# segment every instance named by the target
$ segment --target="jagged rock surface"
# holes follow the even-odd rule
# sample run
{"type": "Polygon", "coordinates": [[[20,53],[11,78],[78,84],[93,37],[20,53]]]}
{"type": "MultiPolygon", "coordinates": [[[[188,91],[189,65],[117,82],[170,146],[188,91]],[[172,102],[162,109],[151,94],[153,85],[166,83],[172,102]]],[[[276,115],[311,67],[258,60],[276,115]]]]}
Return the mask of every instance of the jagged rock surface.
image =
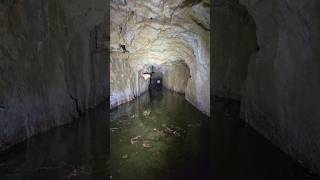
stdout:
{"type": "Polygon", "coordinates": [[[131,99],[146,91],[148,87],[148,81],[142,77],[143,73],[150,72],[150,66],[160,69],[163,65],[163,76],[172,80],[165,80],[164,84],[167,88],[181,92],[185,92],[186,99],[196,107],[207,114],[210,114],[210,90],[209,81],[210,65],[209,60],[210,38],[209,27],[210,23],[209,10],[209,1],[160,1],[162,0],[154,1],[149,0],[141,1],[118,1],[114,0],[111,4],[111,41],[110,45],[112,58],[111,65],[115,69],[111,69],[111,89],[111,107],[131,99]],[[175,72],[164,68],[164,66],[177,66],[176,64],[182,60],[181,67],[188,66],[188,71],[182,68],[175,72]],[[127,79],[116,82],[121,77],[127,79]],[[184,75],[187,71],[189,75],[184,75]]]}
{"type": "Polygon", "coordinates": [[[106,6],[104,0],[70,0],[66,1],[58,0],[45,0],[41,1],[0,1],[0,8],[0,151],[5,149],[31,136],[49,129],[53,127],[71,122],[73,118],[78,117],[78,113],[107,99],[106,91],[107,81],[107,56],[105,47],[105,10],[106,6]]]}

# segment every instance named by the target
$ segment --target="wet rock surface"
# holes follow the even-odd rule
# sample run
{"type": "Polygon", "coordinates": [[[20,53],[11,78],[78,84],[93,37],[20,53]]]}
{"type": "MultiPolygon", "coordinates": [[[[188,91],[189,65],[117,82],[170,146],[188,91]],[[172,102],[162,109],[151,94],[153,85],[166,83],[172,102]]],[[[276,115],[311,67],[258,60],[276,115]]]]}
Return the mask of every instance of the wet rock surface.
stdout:
{"type": "Polygon", "coordinates": [[[318,180],[320,177],[312,173],[307,169],[301,166],[291,157],[286,154],[274,145],[250,126],[244,122],[239,118],[240,110],[240,102],[231,99],[215,97],[214,99],[213,118],[210,122],[210,148],[211,146],[210,157],[212,161],[212,170],[213,174],[212,179],[227,179],[268,180],[273,179],[278,180],[282,179],[303,180],[318,180]]]}
{"type": "Polygon", "coordinates": [[[244,85],[248,72],[248,66],[251,56],[258,51],[258,47],[256,33],[256,25],[253,18],[249,13],[245,6],[234,0],[215,0],[214,3],[213,18],[214,16],[213,25],[214,28],[212,42],[213,46],[211,53],[212,58],[211,61],[211,94],[217,95],[221,97],[231,97],[240,100],[243,92],[244,85]]]}
{"type": "Polygon", "coordinates": [[[76,179],[99,180],[105,180],[108,173],[108,166],[109,140],[108,133],[106,133],[106,128],[108,128],[108,123],[105,121],[107,116],[108,108],[107,104],[103,105],[99,105],[95,110],[88,111],[79,121],[60,127],[58,127],[49,131],[28,139],[25,141],[14,146],[0,155],[0,169],[1,179],[8,180],[61,180],[76,179]]]}
{"type": "Polygon", "coordinates": [[[161,1],[150,1],[152,0],[138,1],[131,0],[127,1],[111,1],[111,41],[110,45],[111,55],[111,93],[110,97],[111,101],[111,108],[139,96],[148,89],[149,79],[143,79],[143,73],[150,73],[152,66],[160,70],[164,78],[164,86],[169,89],[184,93],[187,100],[197,108],[208,115],[210,114],[210,95],[209,78],[210,66],[209,62],[210,36],[210,27],[209,7],[210,1],[161,1]]]}
{"type": "Polygon", "coordinates": [[[108,63],[107,62],[105,13],[106,5],[104,0],[72,0],[68,1],[54,0],[34,1],[0,1],[0,8],[0,124],[0,151],[36,134],[57,126],[72,122],[73,119],[78,118],[80,113],[91,107],[94,107],[107,99],[106,91],[108,63]]]}
{"type": "Polygon", "coordinates": [[[319,105],[320,101],[319,64],[319,56],[320,38],[319,33],[320,27],[319,16],[320,2],[316,0],[305,1],[293,0],[289,1],[263,0],[258,1],[252,0],[216,0],[214,4],[214,35],[214,55],[212,60],[213,74],[211,83],[214,88],[211,93],[220,96],[230,97],[241,100],[241,115],[243,119],[259,132],[304,166],[320,174],[320,116],[319,105]],[[254,39],[256,39],[256,51],[255,48],[254,39]]]}

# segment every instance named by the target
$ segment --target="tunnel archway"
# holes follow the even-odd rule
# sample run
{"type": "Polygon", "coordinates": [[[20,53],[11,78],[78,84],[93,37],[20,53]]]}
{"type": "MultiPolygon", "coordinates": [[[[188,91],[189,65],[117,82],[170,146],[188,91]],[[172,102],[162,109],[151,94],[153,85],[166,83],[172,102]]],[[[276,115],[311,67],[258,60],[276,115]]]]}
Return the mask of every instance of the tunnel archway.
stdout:
{"type": "Polygon", "coordinates": [[[159,90],[162,89],[163,83],[163,73],[158,71],[154,72],[153,72],[151,77],[150,80],[149,86],[149,90],[155,89],[159,90]]]}
{"type": "Polygon", "coordinates": [[[112,107],[138,97],[149,89],[149,81],[144,78],[148,75],[142,75],[146,70],[147,66],[153,65],[161,68],[163,76],[161,83],[163,86],[174,91],[184,93],[185,99],[198,109],[209,116],[210,112],[210,88],[209,84],[210,62],[209,58],[210,56],[210,22],[208,1],[198,1],[193,4],[185,3],[179,1],[165,2],[159,5],[156,1],[151,1],[146,4],[142,4],[136,1],[129,1],[125,4],[111,3],[111,39],[110,46],[112,62],[118,65],[111,67],[111,94],[110,98],[112,107]],[[124,45],[125,49],[119,48],[119,44],[124,45]],[[120,76],[116,74],[120,72],[124,73],[120,76]],[[169,9],[165,10],[167,4],[169,9]],[[153,7],[152,11],[149,7],[153,7]]]}

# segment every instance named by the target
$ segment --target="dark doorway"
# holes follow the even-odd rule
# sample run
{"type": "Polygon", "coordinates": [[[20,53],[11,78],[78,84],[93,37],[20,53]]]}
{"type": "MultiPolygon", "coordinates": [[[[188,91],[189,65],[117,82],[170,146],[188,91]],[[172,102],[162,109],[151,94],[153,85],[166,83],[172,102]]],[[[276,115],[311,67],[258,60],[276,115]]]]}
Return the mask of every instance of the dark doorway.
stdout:
{"type": "Polygon", "coordinates": [[[149,90],[152,89],[162,89],[162,73],[160,72],[153,72],[151,75],[150,79],[149,90]]]}

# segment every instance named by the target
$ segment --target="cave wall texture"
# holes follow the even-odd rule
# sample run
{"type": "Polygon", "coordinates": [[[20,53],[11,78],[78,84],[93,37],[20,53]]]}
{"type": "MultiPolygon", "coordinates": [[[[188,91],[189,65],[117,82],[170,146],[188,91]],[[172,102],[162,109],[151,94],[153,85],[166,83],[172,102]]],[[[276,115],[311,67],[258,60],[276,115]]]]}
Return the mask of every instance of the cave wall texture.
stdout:
{"type": "Polygon", "coordinates": [[[210,1],[206,0],[201,1],[197,0],[150,0],[138,1],[130,0],[126,1],[120,0],[112,0],[110,4],[111,9],[110,13],[111,19],[110,29],[111,35],[110,49],[111,53],[110,76],[110,102],[111,108],[135,98],[145,92],[148,88],[149,79],[144,79],[142,75],[147,72],[151,72],[151,65],[158,69],[163,73],[164,81],[164,86],[169,89],[184,93],[187,100],[201,111],[209,115],[210,113],[210,86],[209,82],[210,64],[210,1]]]}
{"type": "Polygon", "coordinates": [[[320,173],[320,113],[319,109],[320,105],[320,33],[320,1],[316,0],[303,1],[299,0],[239,0],[215,0],[213,12],[214,19],[213,42],[214,53],[211,65],[214,76],[212,94],[241,99],[242,118],[264,136],[300,163],[314,172],[320,173]],[[254,19],[254,27],[250,21],[240,21],[236,20],[248,15],[239,16],[245,11],[254,19]],[[228,36],[235,40],[231,42],[223,42],[228,36]],[[257,47],[253,41],[255,34],[257,39],[257,47]],[[224,52],[228,46],[231,53],[224,52]],[[252,32],[256,26],[256,34],[252,32]],[[249,52],[253,54],[248,58],[249,52]],[[224,22],[228,20],[230,24],[224,22]],[[224,31],[226,27],[229,31],[224,31]],[[237,66],[242,63],[241,67],[237,66]]]}
{"type": "Polygon", "coordinates": [[[14,1],[6,0],[0,2],[0,152],[15,144],[38,133],[60,125],[68,123],[79,116],[79,113],[98,104],[107,99],[107,75],[108,69],[106,45],[106,25],[105,21],[106,5],[104,0],[18,0],[14,1]]]}
{"type": "Polygon", "coordinates": [[[187,65],[182,61],[176,61],[173,63],[163,63],[163,65],[161,67],[160,72],[163,72],[161,73],[166,75],[162,77],[163,82],[163,86],[167,87],[167,88],[180,93],[185,93],[185,91],[187,87],[189,78],[190,78],[190,71],[187,65]]]}

